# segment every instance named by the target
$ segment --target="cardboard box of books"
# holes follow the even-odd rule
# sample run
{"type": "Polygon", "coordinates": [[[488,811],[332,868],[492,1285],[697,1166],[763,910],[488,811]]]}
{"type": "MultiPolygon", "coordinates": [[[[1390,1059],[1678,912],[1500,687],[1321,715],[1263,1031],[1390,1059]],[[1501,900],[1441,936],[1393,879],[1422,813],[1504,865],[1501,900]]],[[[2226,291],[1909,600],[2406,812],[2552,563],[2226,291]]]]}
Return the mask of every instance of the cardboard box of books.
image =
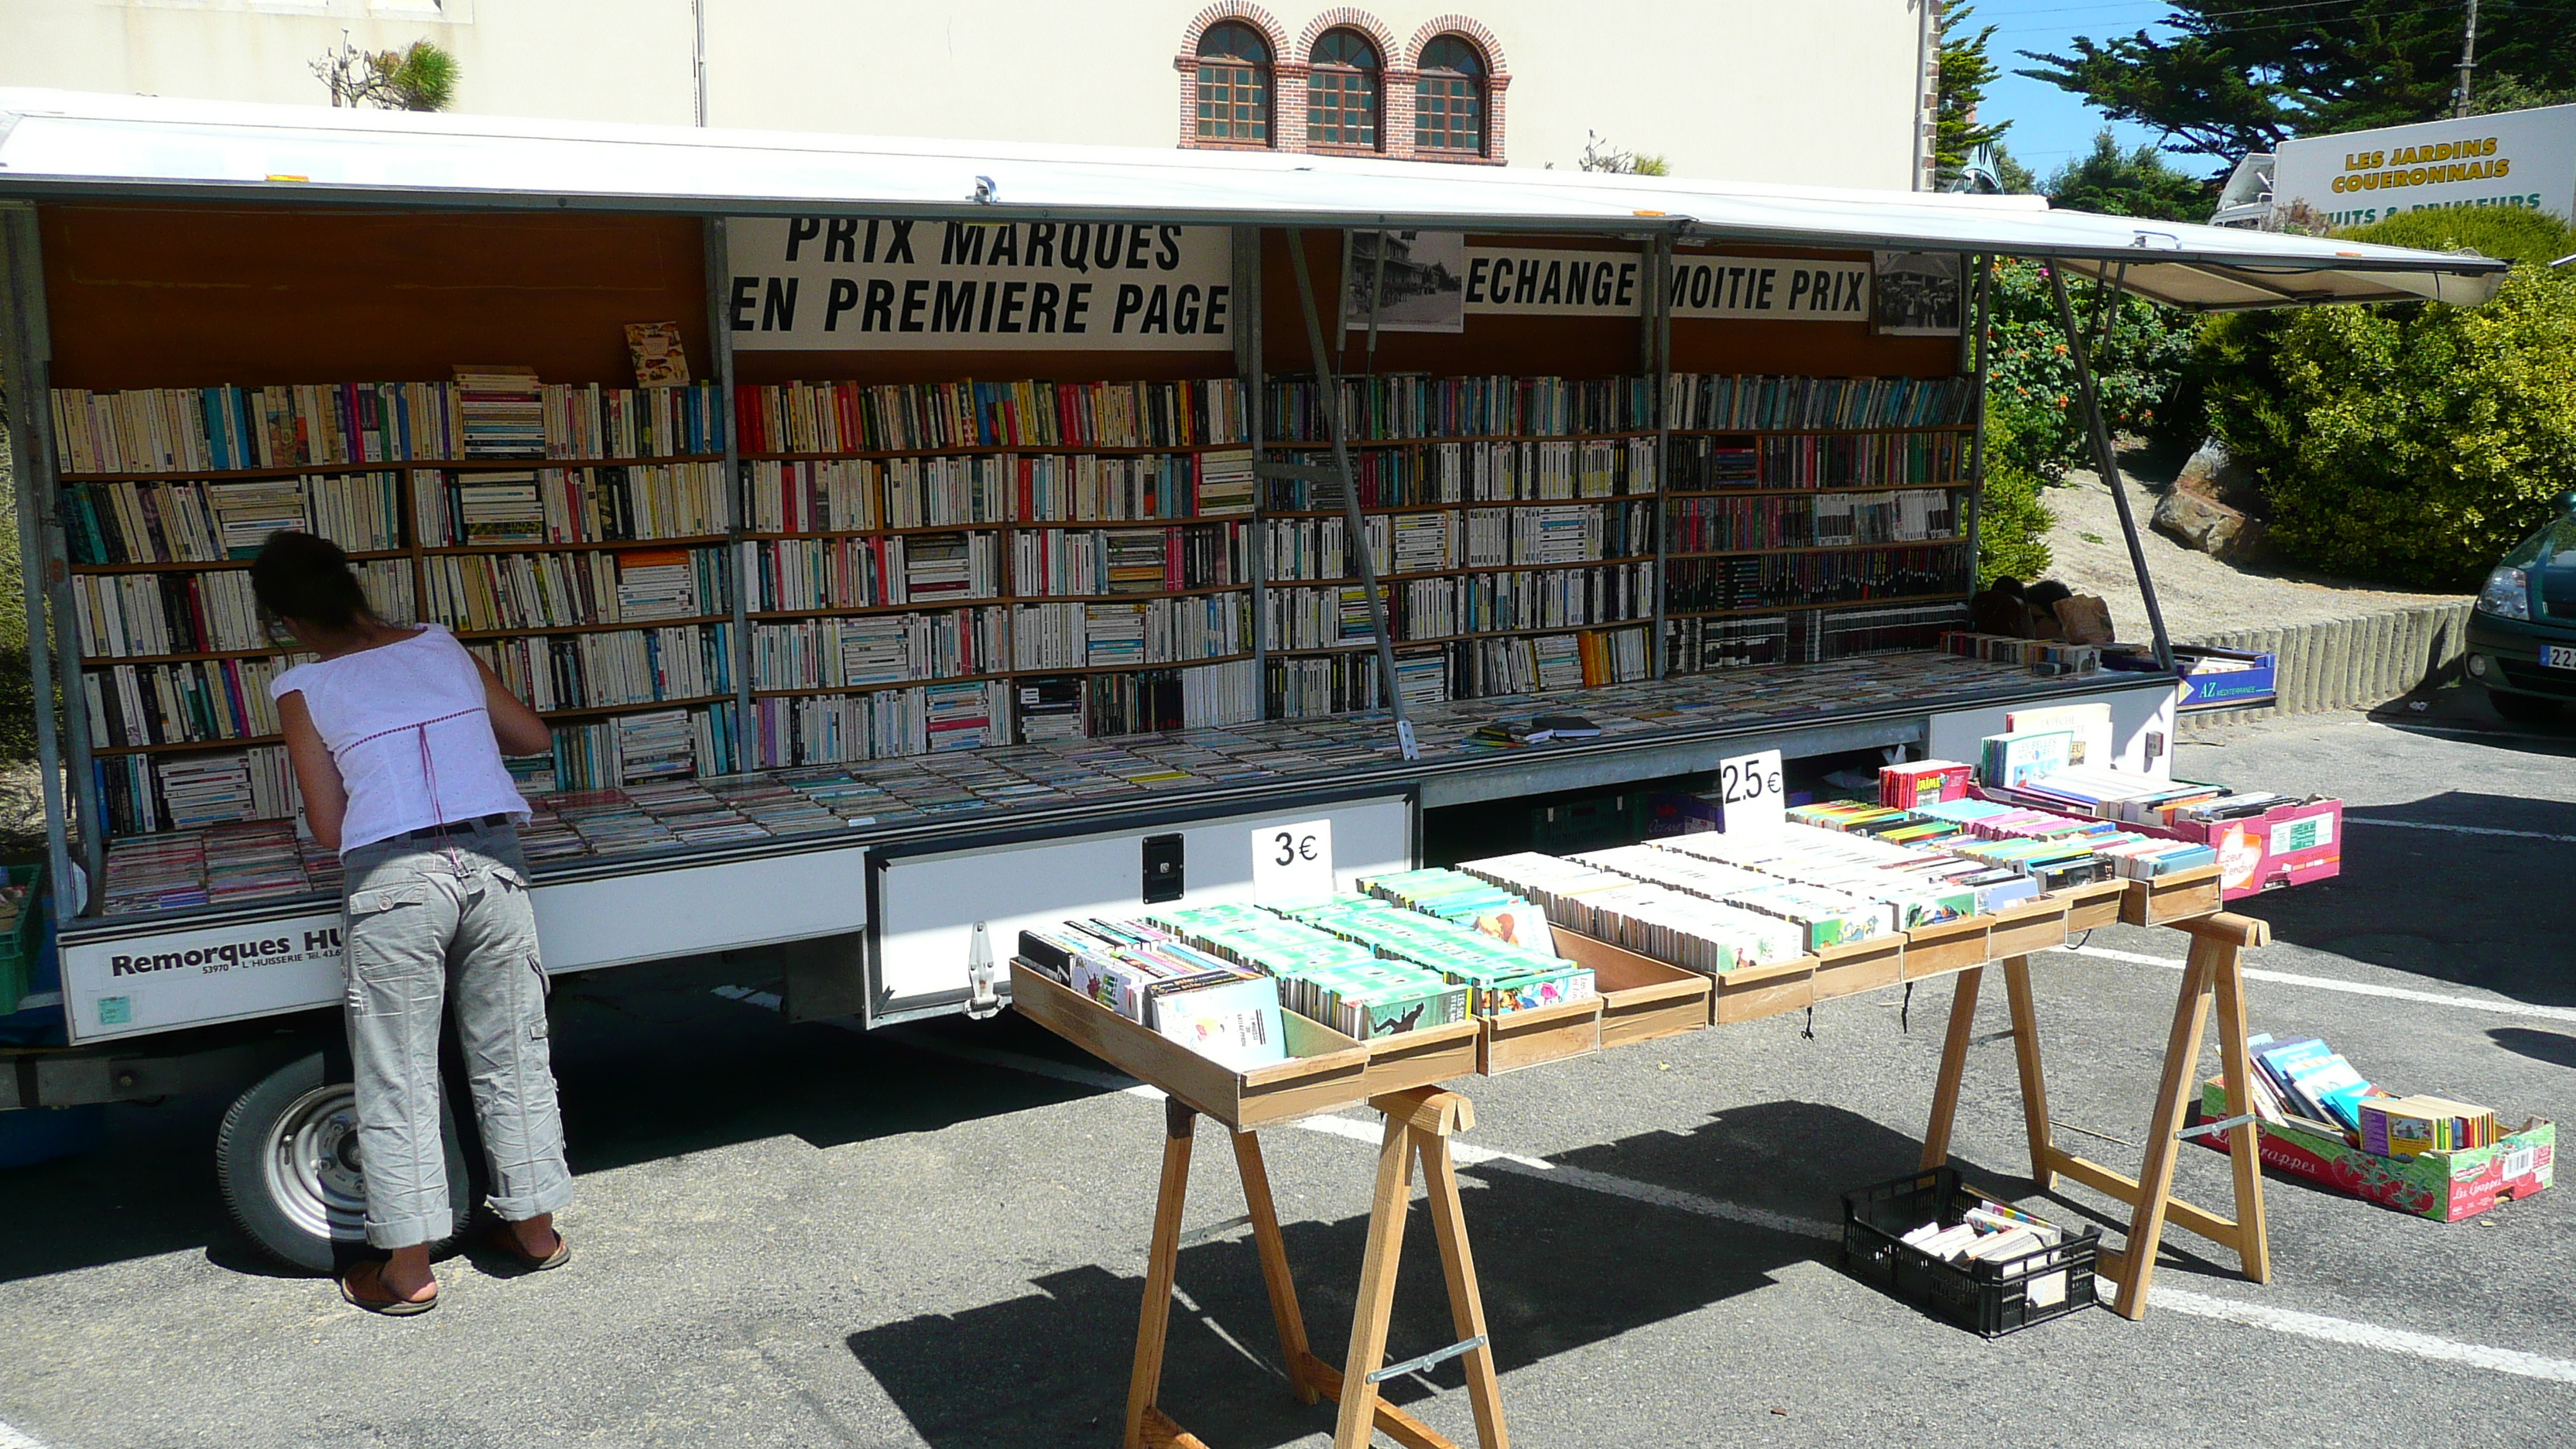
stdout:
{"type": "Polygon", "coordinates": [[[2150,833],[2207,844],[2218,852],[2223,895],[2229,900],[2339,875],[2344,805],[2336,799],[2283,802],[2249,817],[2202,820],[2180,819],[2163,827],[2141,827],[2150,833]]]}
{"type": "MultiPolygon", "coordinates": [[[[2550,1186],[2554,1178],[2554,1123],[2533,1118],[2522,1129],[2482,1146],[2448,1150],[2426,1150],[2404,1158],[2371,1154],[2341,1136],[2289,1122],[2258,1124],[2259,1153],[2264,1164],[2366,1200],[2436,1221],[2453,1222],[2483,1214],[2501,1202],[2529,1196],[2550,1186]]],[[[2203,1120],[2217,1120],[2228,1114],[2223,1080],[2214,1078],[2205,1083],[2201,1106],[2203,1120]]],[[[2225,1135],[2191,1138],[2224,1153],[2230,1147],[2225,1135]]]]}

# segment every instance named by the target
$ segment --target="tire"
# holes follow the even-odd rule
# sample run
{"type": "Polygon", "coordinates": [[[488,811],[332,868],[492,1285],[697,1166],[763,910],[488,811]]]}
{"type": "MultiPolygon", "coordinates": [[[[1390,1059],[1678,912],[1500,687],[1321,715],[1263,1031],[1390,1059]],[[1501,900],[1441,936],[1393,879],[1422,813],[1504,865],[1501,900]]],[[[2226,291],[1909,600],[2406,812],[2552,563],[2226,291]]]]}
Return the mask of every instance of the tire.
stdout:
{"type": "Polygon", "coordinates": [[[2498,714],[2508,720],[2530,723],[2550,722],[2558,718],[2563,708],[2563,702],[2544,696],[2524,694],[2488,689],[2488,698],[2498,714]]]}
{"type": "MultiPolygon", "coordinates": [[[[287,1265],[319,1274],[336,1273],[350,1253],[364,1253],[363,1180],[357,1157],[354,1091],[350,1083],[327,1081],[323,1052],[317,1051],[277,1069],[244,1092],[229,1108],[218,1131],[216,1158],[219,1183],[232,1219],[256,1246],[287,1265]]],[[[441,1119],[453,1227],[449,1239],[466,1232],[477,1195],[452,1115],[442,1100],[441,1119]]]]}

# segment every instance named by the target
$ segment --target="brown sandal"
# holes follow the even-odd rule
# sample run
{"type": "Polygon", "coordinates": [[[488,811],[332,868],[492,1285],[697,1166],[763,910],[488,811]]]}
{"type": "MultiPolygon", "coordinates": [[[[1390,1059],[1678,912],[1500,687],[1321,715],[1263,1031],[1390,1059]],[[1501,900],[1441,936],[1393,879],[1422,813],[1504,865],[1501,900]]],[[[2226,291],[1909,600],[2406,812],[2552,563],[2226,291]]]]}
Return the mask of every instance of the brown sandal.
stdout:
{"type": "Polygon", "coordinates": [[[389,1317],[412,1316],[428,1312],[436,1307],[442,1294],[435,1292],[425,1300],[413,1301],[393,1296],[383,1280],[385,1264],[381,1261],[368,1261],[359,1264],[337,1281],[340,1294],[346,1302],[363,1310],[389,1317]],[[357,1286],[363,1279],[371,1281],[379,1296],[363,1294],[357,1286]]]}
{"type": "Polygon", "coordinates": [[[507,1258],[524,1273],[541,1272],[562,1266],[570,1261],[573,1253],[569,1244],[559,1229],[555,1230],[558,1245],[551,1255],[541,1256],[527,1251],[521,1244],[511,1223],[505,1221],[496,1225],[486,1237],[487,1245],[507,1258]]]}

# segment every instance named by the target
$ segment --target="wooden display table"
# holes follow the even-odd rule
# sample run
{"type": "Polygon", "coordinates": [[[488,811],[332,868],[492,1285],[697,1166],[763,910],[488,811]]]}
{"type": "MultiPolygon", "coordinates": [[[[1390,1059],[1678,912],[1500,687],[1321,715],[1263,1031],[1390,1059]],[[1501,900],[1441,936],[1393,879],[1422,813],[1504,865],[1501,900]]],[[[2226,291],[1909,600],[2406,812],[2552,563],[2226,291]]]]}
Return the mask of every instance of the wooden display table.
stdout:
{"type": "MultiPolygon", "coordinates": [[[[2217,911],[2215,879],[2156,889],[2132,882],[2121,909],[2124,921],[2169,926],[2191,937],[2139,1176],[2132,1178],[2058,1147],[2053,1140],[2027,954],[2002,959],[2033,1179],[2042,1192],[2052,1190],[2060,1175],[2113,1198],[2133,1210],[2124,1248],[2100,1252],[2099,1271],[2119,1282],[2114,1309],[2132,1320],[2143,1318],[2163,1227],[2169,1222],[2235,1251],[2245,1276],[2260,1284],[2271,1280],[2255,1123],[2245,1089],[2250,1077],[2241,952],[2270,942],[2266,922],[2217,911]],[[2229,1103],[2225,1123],[2231,1141],[2235,1216],[2231,1219],[2171,1196],[2172,1178],[2214,996],[2229,1103]]],[[[1926,1168],[1946,1162],[1984,966],[1958,973],[1921,1163],[1926,1168]]]]}
{"type": "MultiPolygon", "coordinates": [[[[1462,1358],[1481,1449],[1507,1449],[1497,1377],[1449,1144],[1452,1134],[1473,1127],[1472,1108],[1465,1097],[1427,1087],[1369,1099],[1386,1120],[1349,1346],[1339,1371],[1310,1352],[1256,1130],[1230,1131],[1252,1233],[1292,1391],[1304,1403],[1328,1396],[1338,1403],[1335,1449],[1363,1449],[1378,1430],[1415,1449],[1458,1449],[1455,1443],[1378,1395],[1382,1380],[1453,1357],[1462,1358]],[[1420,1162],[1459,1342],[1389,1369],[1383,1363],[1415,1160],[1420,1162]]],[[[1163,1161],[1123,1439],[1126,1449],[1206,1449],[1159,1407],[1158,1396],[1198,1111],[1176,1096],[1167,1098],[1163,1161]]]]}

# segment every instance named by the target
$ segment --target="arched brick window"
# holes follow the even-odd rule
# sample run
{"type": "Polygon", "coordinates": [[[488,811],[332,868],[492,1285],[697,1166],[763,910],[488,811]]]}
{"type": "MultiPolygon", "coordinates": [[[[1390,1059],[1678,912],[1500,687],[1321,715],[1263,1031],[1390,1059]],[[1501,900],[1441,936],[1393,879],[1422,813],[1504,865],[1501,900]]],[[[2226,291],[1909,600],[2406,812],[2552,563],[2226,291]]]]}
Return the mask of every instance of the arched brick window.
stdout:
{"type": "Polygon", "coordinates": [[[1336,28],[1319,37],[1311,50],[1307,90],[1307,144],[1327,148],[1377,149],[1380,145],[1383,61],[1374,43],[1354,29],[1336,28]]]}
{"type": "Polygon", "coordinates": [[[1482,156],[1486,151],[1488,66],[1482,53],[1468,41],[1456,35],[1440,35],[1421,49],[1416,86],[1415,143],[1416,152],[1457,156],[1482,156]]]}
{"type": "Polygon", "coordinates": [[[1264,38],[1247,23],[1229,21],[1208,27],[1197,45],[1196,136],[1203,143],[1271,145],[1272,53],[1264,38]]]}

